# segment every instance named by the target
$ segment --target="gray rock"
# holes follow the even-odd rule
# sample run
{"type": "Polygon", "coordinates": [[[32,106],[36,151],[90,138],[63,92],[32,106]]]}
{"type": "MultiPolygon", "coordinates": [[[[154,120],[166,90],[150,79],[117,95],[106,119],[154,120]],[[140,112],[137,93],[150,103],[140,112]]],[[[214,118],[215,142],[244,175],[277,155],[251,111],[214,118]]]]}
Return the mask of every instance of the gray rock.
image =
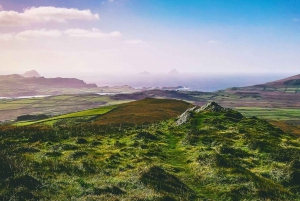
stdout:
{"type": "Polygon", "coordinates": [[[196,111],[198,108],[196,105],[195,107],[187,109],[184,113],[179,116],[176,122],[176,123],[178,126],[183,124],[187,122],[188,121],[190,117],[192,112],[196,111]]]}
{"type": "Polygon", "coordinates": [[[220,112],[226,112],[232,110],[229,108],[225,108],[221,106],[215,102],[210,102],[208,103],[195,111],[195,112],[199,113],[197,112],[204,111],[220,112]]]}
{"type": "Polygon", "coordinates": [[[191,115],[193,112],[198,113],[202,111],[222,112],[227,112],[233,110],[229,108],[225,108],[221,106],[214,102],[210,102],[200,108],[197,106],[188,109],[182,114],[177,118],[176,125],[181,125],[185,123],[190,119],[191,115]]]}

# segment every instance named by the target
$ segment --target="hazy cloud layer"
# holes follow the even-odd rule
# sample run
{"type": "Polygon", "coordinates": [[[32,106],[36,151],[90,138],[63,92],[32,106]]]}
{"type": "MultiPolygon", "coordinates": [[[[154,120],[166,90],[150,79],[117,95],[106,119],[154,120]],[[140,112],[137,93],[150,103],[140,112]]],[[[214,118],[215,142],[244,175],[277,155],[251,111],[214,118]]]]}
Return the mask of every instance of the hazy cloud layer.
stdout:
{"type": "Polygon", "coordinates": [[[70,29],[64,32],[67,35],[71,37],[86,38],[94,38],[98,39],[105,38],[117,38],[122,36],[122,34],[120,32],[116,31],[109,33],[104,33],[99,30],[95,28],[91,30],[77,29],[70,29]]]}
{"type": "Polygon", "coordinates": [[[100,30],[94,28],[94,29],[90,30],[80,29],[69,29],[64,31],[56,30],[49,30],[45,29],[35,30],[28,30],[16,33],[12,33],[0,34],[0,41],[22,40],[27,40],[31,38],[41,38],[50,37],[55,38],[63,36],[69,37],[84,38],[100,39],[117,38],[121,37],[122,35],[121,33],[117,31],[109,33],[105,33],[100,31],[100,30]]]}
{"type": "Polygon", "coordinates": [[[66,22],[70,20],[96,20],[100,19],[98,14],[94,14],[89,10],[80,10],[72,8],[68,8],[46,7],[34,7],[26,9],[25,9],[23,13],[21,13],[14,11],[1,11],[1,6],[0,9],[0,25],[5,26],[12,26],[28,24],[42,22],[48,22],[52,21],[61,23],[62,22],[66,22]]]}
{"type": "Polygon", "coordinates": [[[131,40],[125,41],[125,44],[140,45],[146,45],[147,43],[148,42],[141,40],[137,39],[135,40],[131,40]]]}

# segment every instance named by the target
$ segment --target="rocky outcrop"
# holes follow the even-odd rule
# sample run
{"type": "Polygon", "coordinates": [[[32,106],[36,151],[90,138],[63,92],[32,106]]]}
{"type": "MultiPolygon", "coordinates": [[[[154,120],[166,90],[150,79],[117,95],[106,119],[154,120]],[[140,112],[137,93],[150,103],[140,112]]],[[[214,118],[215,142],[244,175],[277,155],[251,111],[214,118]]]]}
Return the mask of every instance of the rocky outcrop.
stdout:
{"type": "Polygon", "coordinates": [[[208,103],[197,110],[196,112],[205,111],[220,112],[226,112],[231,110],[233,110],[229,108],[225,108],[221,106],[215,102],[210,102],[208,103]]]}
{"type": "Polygon", "coordinates": [[[177,118],[176,125],[178,125],[178,126],[186,123],[191,117],[193,113],[199,113],[204,111],[217,112],[222,112],[230,114],[230,116],[234,116],[234,118],[238,118],[239,119],[243,117],[241,114],[229,108],[225,108],[221,106],[215,102],[210,102],[205,105],[199,108],[200,107],[196,106],[192,108],[187,109],[186,111],[177,118]]]}
{"type": "Polygon", "coordinates": [[[187,122],[191,116],[192,112],[195,112],[198,108],[196,105],[195,107],[187,109],[185,112],[178,117],[176,123],[177,125],[181,125],[187,122]]]}

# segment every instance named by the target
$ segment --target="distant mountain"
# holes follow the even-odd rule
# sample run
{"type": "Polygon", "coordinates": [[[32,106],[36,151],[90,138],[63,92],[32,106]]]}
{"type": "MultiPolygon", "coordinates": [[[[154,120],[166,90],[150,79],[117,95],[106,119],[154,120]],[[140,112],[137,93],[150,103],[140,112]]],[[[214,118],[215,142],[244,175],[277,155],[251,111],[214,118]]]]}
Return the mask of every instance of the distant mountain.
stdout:
{"type": "Polygon", "coordinates": [[[292,87],[290,88],[296,87],[300,87],[300,74],[286,78],[271,82],[266,83],[264,84],[256,85],[254,86],[271,87],[277,87],[275,88],[284,87],[292,87]]]}
{"type": "Polygon", "coordinates": [[[253,106],[258,106],[262,104],[267,107],[300,107],[299,98],[300,100],[300,75],[297,75],[290,77],[270,82],[262,84],[252,85],[254,86],[239,87],[235,87],[224,90],[228,93],[232,94],[236,97],[239,97],[239,99],[248,100],[249,103],[255,99],[256,105],[253,106]]]}
{"type": "Polygon", "coordinates": [[[27,78],[30,77],[41,77],[41,75],[35,70],[30,70],[32,71],[28,71],[23,74],[20,75],[27,78]]]}
{"type": "Polygon", "coordinates": [[[168,74],[169,75],[178,75],[179,73],[176,69],[172,69],[168,74]]]}
{"type": "Polygon", "coordinates": [[[139,75],[150,75],[151,73],[147,71],[142,71],[144,72],[140,72],[139,75]]]}
{"type": "MultiPolygon", "coordinates": [[[[45,95],[70,94],[79,93],[83,93],[88,91],[92,91],[99,92],[99,89],[96,84],[88,84],[81,80],[73,78],[56,78],[34,77],[36,76],[30,77],[25,77],[22,75],[13,74],[15,75],[4,75],[0,76],[0,97],[13,97],[26,96],[45,95]]],[[[36,73],[32,74],[38,75],[36,73]]],[[[25,74],[29,75],[30,73],[25,74]]]]}

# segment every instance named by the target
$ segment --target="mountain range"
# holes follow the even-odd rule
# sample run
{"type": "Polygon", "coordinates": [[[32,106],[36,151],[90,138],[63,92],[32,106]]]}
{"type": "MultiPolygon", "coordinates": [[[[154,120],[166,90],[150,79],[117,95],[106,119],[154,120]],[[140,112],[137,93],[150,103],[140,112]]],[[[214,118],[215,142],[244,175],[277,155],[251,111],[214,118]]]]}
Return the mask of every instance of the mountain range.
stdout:
{"type": "Polygon", "coordinates": [[[126,85],[124,86],[109,87],[105,86],[103,87],[99,87],[95,84],[88,84],[82,80],[74,78],[63,78],[59,77],[55,78],[48,78],[42,77],[37,71],[33,70],[32,71],[28,71],[23,74],[0,75],[0,97],[16,97],[25,96],[48,95],[70,94],[91,93],[119,93],[124,91],[131,92],[136,91],[131,87],[126,85]]]}

